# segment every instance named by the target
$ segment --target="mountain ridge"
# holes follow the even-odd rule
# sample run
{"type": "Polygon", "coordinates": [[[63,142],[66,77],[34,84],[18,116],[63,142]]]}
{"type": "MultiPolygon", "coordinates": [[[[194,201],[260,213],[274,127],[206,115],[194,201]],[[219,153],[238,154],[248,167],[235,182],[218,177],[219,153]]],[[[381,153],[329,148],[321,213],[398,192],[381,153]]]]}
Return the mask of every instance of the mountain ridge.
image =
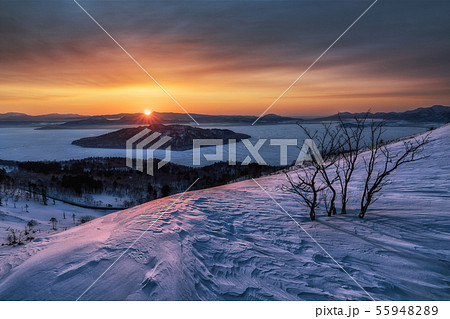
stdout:
{"type": "Polygon", "coordinates": [[[365,112],[355,113],[345,112],[339,113],[326,117],[320,117],[315,120],[338,120],[339,118],[344,119],[350,119],[363,117],[368,114],[367,118],[371,119],[394,120],[399,121],[422,122],[427,122],[450,123],[450,106],[434,105],[430,107],[419,107],[415,109],[401,112],[383,112],[369,113],[365,112]]]}
{"type": "MultiPolygon", "coordinates": [[[[0,125],[29,124],[41,125],[40,129],[56,129],[83,128],[103,126],[117,126],[150,124],[154,123],[171,124],[193,124],[192,120],[186,113],[164,112],[154,112],[148,116],[141,113],[122,113],[90,116],[75,114],[62,114],[54,113],[39,115],[30,115],[23,113],[14,112],[0,113],[0,125]],[[50,123],[55,121],[55,124],[42,126],[42,122],[46,121],[50,123]]],[[[424,122],[450,123],[450,106],[438,105],[434,105],[429,107],[420,107],[410,110],[398,112],[379,112],[373,113],[369,112],[368,119],[381,119],[391,121],[424,122]]],[[[258,124],[283,124],[288,123],[325,121],[342,119],[347,120],[365,116],[367,112],[352,113],[350,112],[342,112],[327,116],[318,117],[307,119],[295,116],[283,116],[275,114],[267,114],[259,119],[258,124]]],[[[258,118],[257,116],[243,115],[213,115],[192,113],[191,115],[201,124],[251,124],[258,118]]]]}

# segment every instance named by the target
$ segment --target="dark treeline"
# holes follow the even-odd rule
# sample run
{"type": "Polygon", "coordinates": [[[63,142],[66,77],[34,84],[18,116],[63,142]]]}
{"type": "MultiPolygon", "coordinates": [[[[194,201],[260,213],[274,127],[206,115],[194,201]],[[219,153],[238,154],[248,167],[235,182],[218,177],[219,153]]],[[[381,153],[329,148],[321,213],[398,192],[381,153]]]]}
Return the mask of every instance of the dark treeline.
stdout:
{"type": "Polygon", "coordinates": [[[0,161],[0,165],[8,166],[12,169],[7,172],[3,169],[0,170],[0,184],[7,188],[27,190],[29,196],[35,198],[39,196],[46,205],[49,198],[58,198],[70,196],[76,199],[95,194],[106,194],[121,198],[129,198],[123,202],[123,207],[129,207],[162,197],[184,191],[199,177],[192,189],[200,189],[223,185],[238,179],[256,177],[278,171],[282,167],[268,166],[261,166],[254,163],[247,165],[239,164],[232,166],[225,162],[217,163],[203,167],[189,167],[170,163],[155,171],[154,176],[126,167],[124,158],[89,158],[80,160],[72,160],[59,162],[31,161],[26,162],[0,161]]]}

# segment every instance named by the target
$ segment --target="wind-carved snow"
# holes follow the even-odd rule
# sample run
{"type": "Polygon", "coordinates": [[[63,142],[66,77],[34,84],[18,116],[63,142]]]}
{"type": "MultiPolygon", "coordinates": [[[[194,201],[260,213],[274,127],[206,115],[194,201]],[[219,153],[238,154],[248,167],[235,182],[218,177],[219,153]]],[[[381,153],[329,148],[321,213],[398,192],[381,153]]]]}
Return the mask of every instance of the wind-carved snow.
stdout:
{"type": "MultiPolygon", "coordinates": [[[[187,193],[166,212],[156,224],[83,295],[82,300],[367,300],[368,296],[251,180],[224,186],[187,193]]],[[[322,212],[314,222],[308,220],[306,209],[298,204],[292,194],[281,192],[280,185],[287,182],[282,174],[257,179],[259,183],[301,224],[358,283],[377,300],[446,299],[450,297],[449,279],[450,271],[450,215],[450,125],[432,132],[432,141],[425,150],[431,157],[402,167],[394,173],[392,183],[386,187],[383,198],[376,202],[363,221],[356,216],[358,204],[357,190],[361,183],[363,166],[359,166],[353,183],[349,214],[328,217],[322,212]]],[[[2,246],[0,266],[0,300],[76,300],[179,195],[174,195],[106,216],[66,231],[14,249],[2,246]]]]}

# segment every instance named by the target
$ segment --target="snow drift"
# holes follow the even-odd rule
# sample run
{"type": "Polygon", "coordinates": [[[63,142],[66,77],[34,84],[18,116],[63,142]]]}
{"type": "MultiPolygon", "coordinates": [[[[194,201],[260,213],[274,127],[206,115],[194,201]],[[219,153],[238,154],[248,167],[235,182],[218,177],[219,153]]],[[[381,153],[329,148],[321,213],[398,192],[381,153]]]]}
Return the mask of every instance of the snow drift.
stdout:
{"type": "MultiPolygon", "coordinates": [[[[148,232],[84,294],[81,300],[368,300],[368,296],[251,180],[215,188],[187,193],[162,216],[148,232]]],[[[353,202],[349,202],[349,214],[329,217],[319,211],[315,223],[309,220],[305,208],[298,204],[292,194],[282,193],[280,186],[287,183],[283,174],[257,179],[274,197],[344,268],[359,284],[377,300],[449,299],[450,240],[450,125],[432,132],[432,141],[426,150],[430,157],[422,161],[406,165],[394,173],[392,184],[386,187],[383,198],[376,202],[363,221],[357,218],[358,194],[363,168],[359,167],[352,185],[353,202]]],[[[179,195],[175,195],[126,210],[111,214],[67,231],[36,240],[24,246],[0,248],[0,300],[76,300],[160,215],[179,195]]]]}

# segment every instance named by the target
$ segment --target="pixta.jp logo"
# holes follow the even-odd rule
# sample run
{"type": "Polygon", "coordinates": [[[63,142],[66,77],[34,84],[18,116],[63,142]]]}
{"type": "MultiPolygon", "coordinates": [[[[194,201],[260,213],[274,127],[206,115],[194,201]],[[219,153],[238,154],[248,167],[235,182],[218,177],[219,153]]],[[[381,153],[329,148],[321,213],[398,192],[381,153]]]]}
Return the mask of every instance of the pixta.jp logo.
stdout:
{"type": "MultiPolygon", "coordinates": [[[[154,151],[159,148],[173,138],[169,136],[164,136],[159,138],[162,134],[158,132],[153,132],[149,129],[144,129],[126,141],[126,166],[134,169],[133,160],[133,152],[136,156],[136,170],[144,172],[144,154],[145,152],[146,164],[146,173],[150,175],[154,175],[154,165],[153,161],[154,155],[154,151]]],[[[165,155],[163,159],[158,162],[158,170],[171,160],[171,146],[165,147],[165,155]]]]}
{"type": "MultiPolygon", "coordinates": [[[[241,154],[246,156],[241,164],[246,166],[253,161],[261,165],[268,165],[260,151],[262,146],[268,141],[270,146],[279,148],[279,165],[284,166],[288,165],[288,146],[295,147],[300,150],[294,165],[301,165],[305,162],[309,162],[314,161],[322,166],[323,159],[316,145],[312,139],[306,139],[301,148],[299,148],[297,139],[257,139],[254,144],[248,139],[243,139],[240,141],[244,145],[246,154],[241,154]]],[[[144,172],[144,163],[147,163],[146,168],[146,173],[150,175],[154,175],[154,152],[173,138],[167,135],[161,137],[162,133],[152,131],[146,128],[126,141],[126,165],[131,168],[134,168],[134,153],[136,158],[136,164],[135,168],[139,171],[144,172]]],[[[236,139],[228,139],[225,144],[223,139],[192,139],[192,166],[201,166],[201,154],[208,162],[219,162],[224,161],[224,147],[228,147],[228,156],[227,160],[229,165],[237,165],[236,139]],[[214,148],[214,152],[210,153],[212,148],[214,148]]],[[[164,150],[164,158],[159,161],[157,167],[159,169],[171,161],[171,147],[167,146],[164,150]]]]}

